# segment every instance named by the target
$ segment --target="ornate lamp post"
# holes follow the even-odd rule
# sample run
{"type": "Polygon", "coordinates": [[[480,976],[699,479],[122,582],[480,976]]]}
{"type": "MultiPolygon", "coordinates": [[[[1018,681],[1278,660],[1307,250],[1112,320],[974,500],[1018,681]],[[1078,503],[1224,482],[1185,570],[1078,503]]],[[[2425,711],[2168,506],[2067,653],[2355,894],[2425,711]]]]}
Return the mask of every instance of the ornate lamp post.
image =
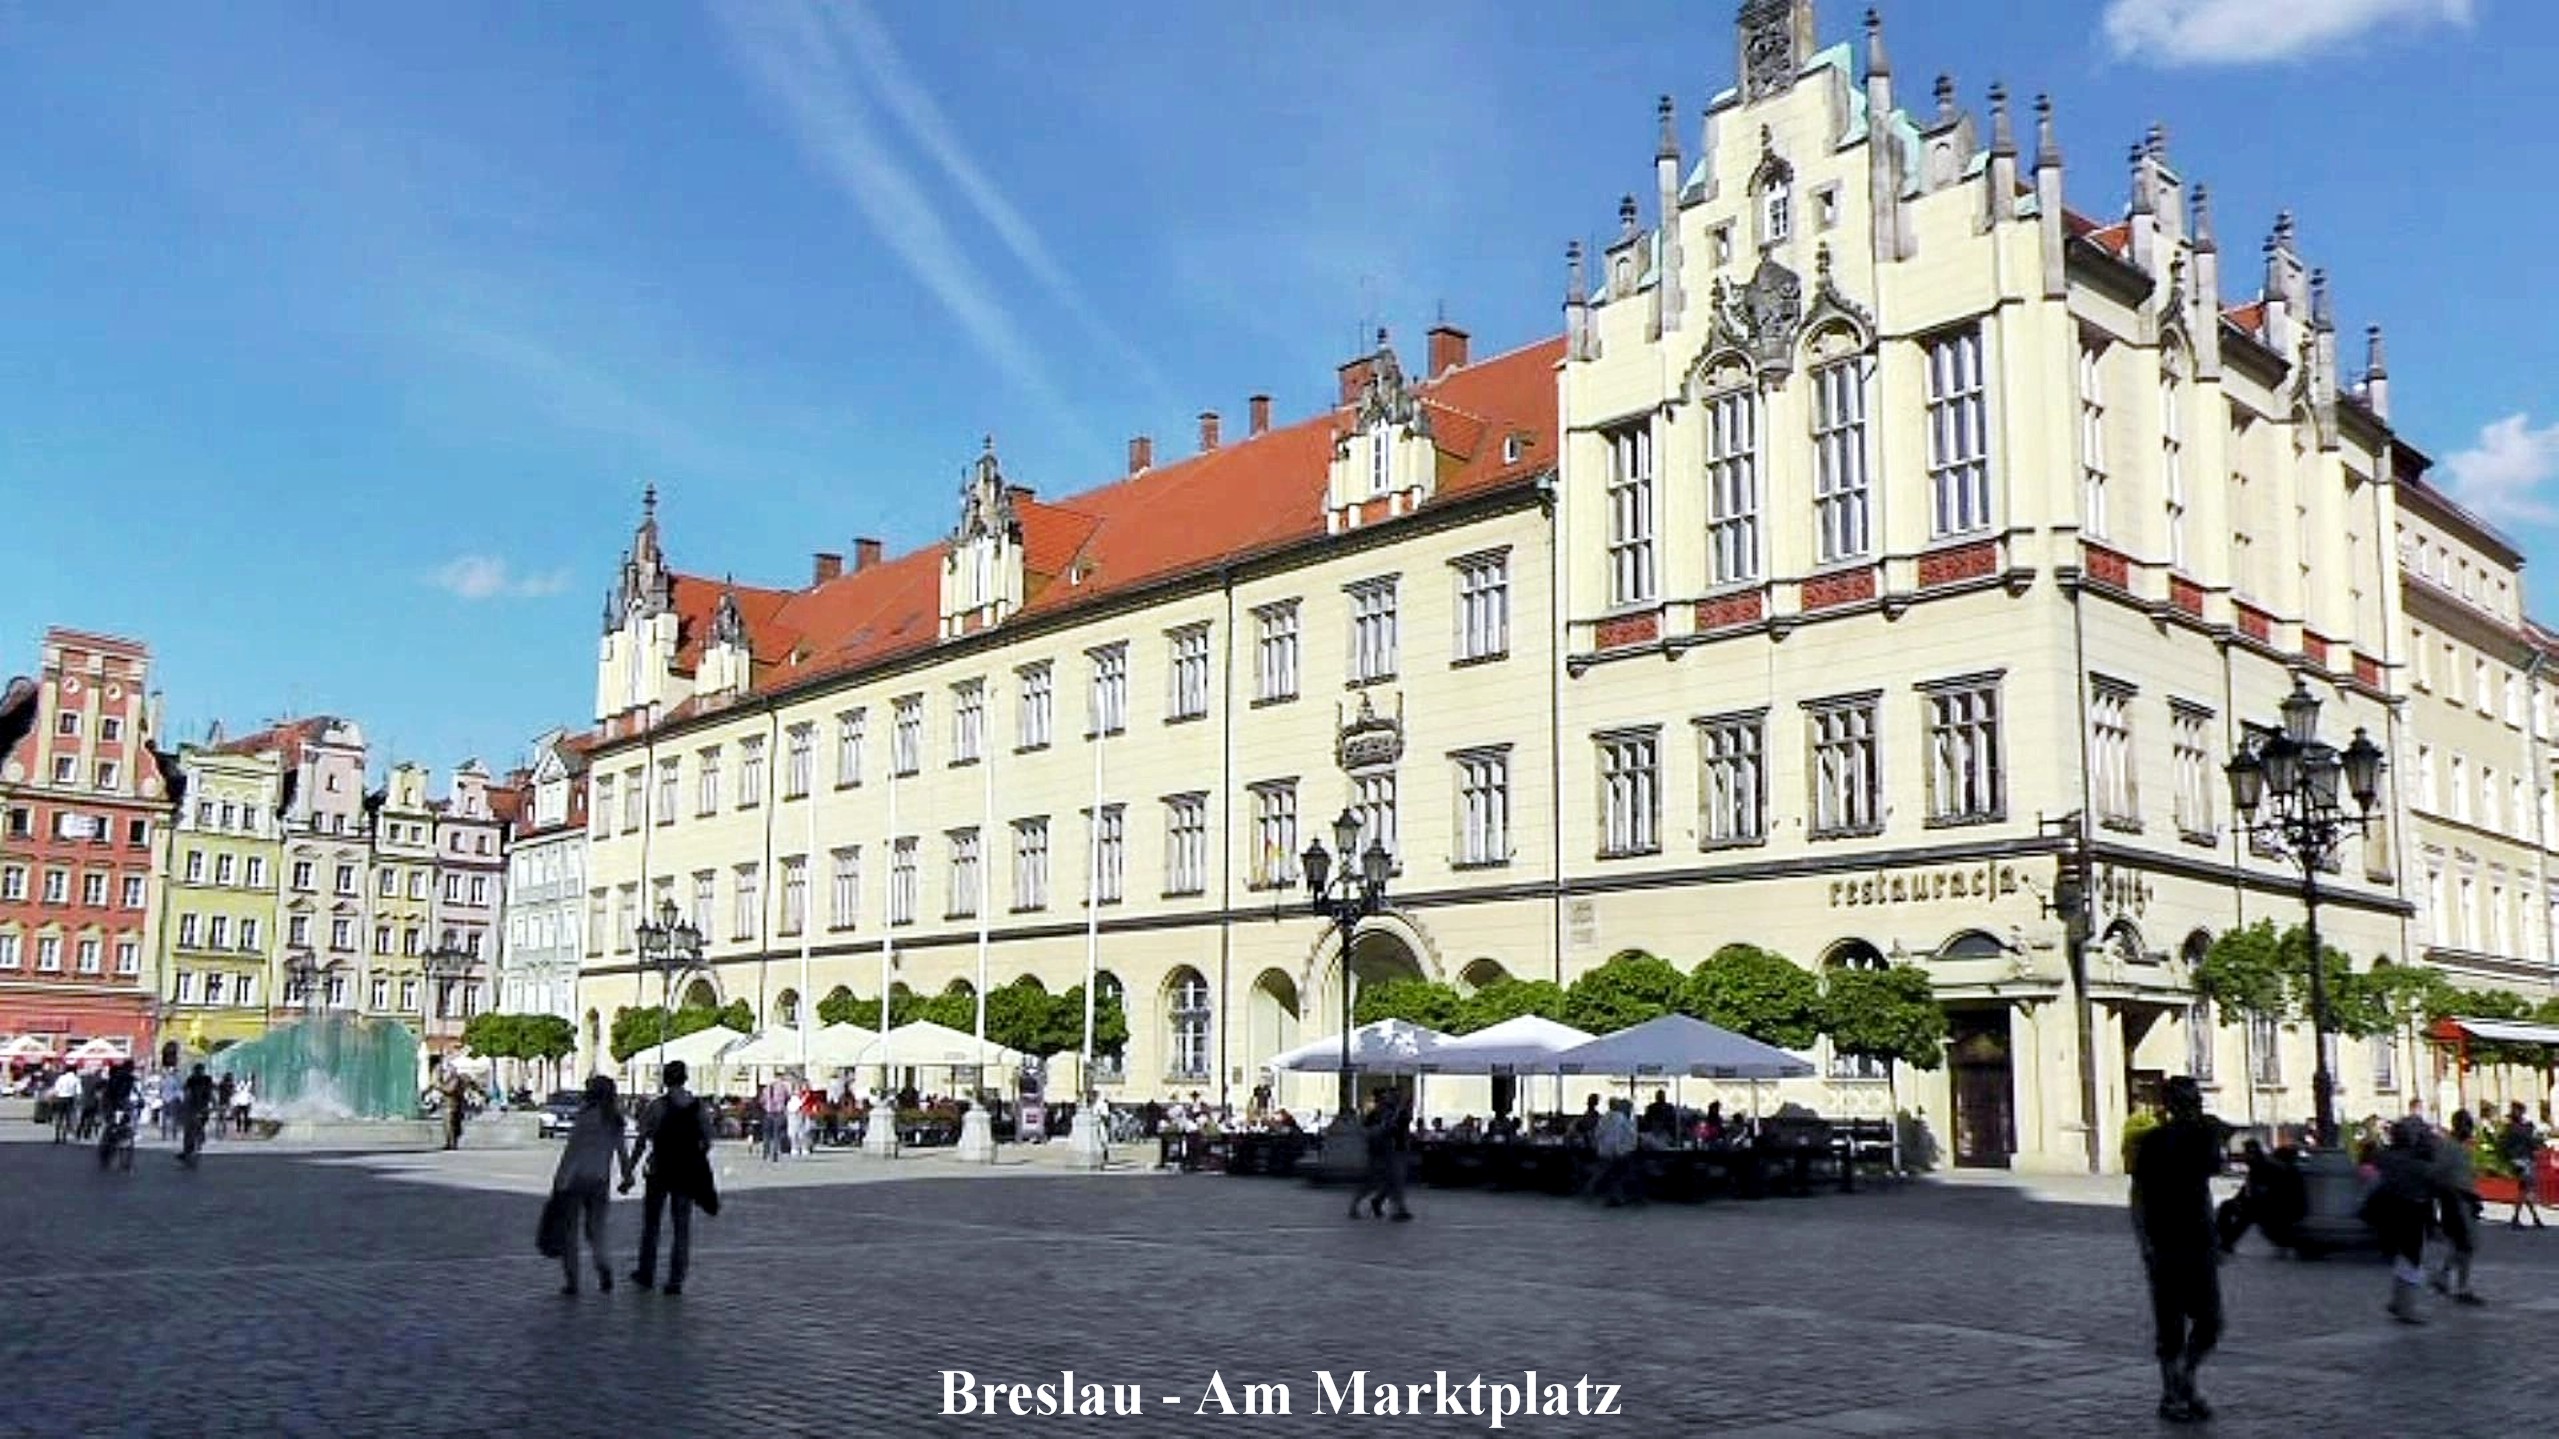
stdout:
{"type": "Polygon", "coordinates": [[[657,1064],[662,1076],[665,1064],[664,1052],[671,1015],[671,985],[676,974],[699,966],[704,941],[698,927],[681,917],[671,896],[660,900],[655,921],[644,919],[634,929],[640,965],[657,970],[662,976],[660,1037],[657,1046],[657,1064]]]}
{"type": "Polygon", "coordinates": [[[1335,846],[1343,859],[1339,873],[1334,872],[1334,856],[1319,839],[1312,840],[1301,857],[1312,913],[1331,920],[1338,928],[1342,982],[1341,1049],[1337,1114],[1333,1127],[1336,1131],[1355,1125],[1356,1103],[1352,1065],[1353,992],[1352,948],[1358,923],[1384,910],[1384,889],[1393,862],[1379,839],[1373,837],[1365,851],[1357,849],[1362,820],[1347,807],[1332,823],[1335,846]],[[1350,861],[1355,854],[1359,862],[1355,870],[1350,861]]]}
{"type": "MultiPolygon", "coordinates": [[[[433,988],[436,1021],[449,1021],[455,1017],[451,1000],[454,986],[466,979],[477,958],[456,944],[444,942],[429,949],[421,956],[423,967],[433,988]]],[[[466,998],[462,1006],[466,1018],[469,1006],[466,998]]]]}
{"type": "Polygon", "coordinates": [[[2382,749],[2359,727],[2342,751],[2317,738],[2320,702],[2297,676],[2294,689],[2281,706],[2283,725],[2277,733],[2241,746],[2225,767],[2242,830],[2293,861],[2300,869],[2310,965],[2310,997],[2314,1035],[2314,1139],[2318,1148],[2329,1151],[2337,1142],[2327,1040],[2332,1024],[2318,923],[2319,872],[2335,855],[2348,830],[2362,834],[2369,830],[2385,759],[2382,749]]]}
{"type": "Polygon", "coordinates": [[[289,987],[300,994],[304,1022],[308,1022],[321,1004],[321,986],[327,978],[344,968],[344,961],[334,959],[323,962],[312,952],[306,949],[294,951],[285,958],[284,965],[289,987]]]}

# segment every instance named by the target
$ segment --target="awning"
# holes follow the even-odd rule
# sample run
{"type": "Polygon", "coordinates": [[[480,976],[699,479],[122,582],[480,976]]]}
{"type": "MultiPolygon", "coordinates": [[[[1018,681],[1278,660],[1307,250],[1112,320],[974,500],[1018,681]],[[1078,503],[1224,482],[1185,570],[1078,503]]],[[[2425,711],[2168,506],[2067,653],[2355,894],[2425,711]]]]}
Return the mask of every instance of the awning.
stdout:
{"type": "Polygon", "coordinates": [[[2434,1027],[2438,1038],[2453,1038],[2443,1032],[2447,1027],[2475,1039],[2494,1042],[2559,1046],[2559,1026],[2515,1020],[2449,1017],[2434,1027]]]}

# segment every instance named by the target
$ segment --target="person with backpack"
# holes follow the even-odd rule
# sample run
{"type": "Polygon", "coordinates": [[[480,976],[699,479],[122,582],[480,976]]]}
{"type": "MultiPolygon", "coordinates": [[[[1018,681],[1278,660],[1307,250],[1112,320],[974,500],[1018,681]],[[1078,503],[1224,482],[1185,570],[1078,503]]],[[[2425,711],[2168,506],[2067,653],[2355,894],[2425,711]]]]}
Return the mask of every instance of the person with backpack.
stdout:
{"type": "Polygon", "coordinates": [[[717,1215],[719,1200],[710,1160],[713,1141],[711,1124],[700,1100],[686,1088],[688,1068],[680,1059],[664,1066],[664,1091],[643,1114],[638,1143],[619,1187],[627,1195],[633,1183],[633,1170],[646,1160],[646,1180],[640,1249],[632,1281],[643,1290],[654,1287],[660,1223],[670,1205],[673,1211],[672,1240],[664,1295],[680,1295],[689,1267],[692,1214],[697,1205],[706,1215],[717,1215]]]}
{"type": "Polygon", "coordinates": [[[2515,1101],[2510,1104],[2507,1122],[2499,1133],[2499,1153],[2518,1178],[2518,1194],[2509,1227],[2520,1229],[2526,1209],[2531,1210],[2534,1228],[2546,1228],[2537,1203],[2538,1166],[2541,1139],[2523,1102],[2515,1101]]]}

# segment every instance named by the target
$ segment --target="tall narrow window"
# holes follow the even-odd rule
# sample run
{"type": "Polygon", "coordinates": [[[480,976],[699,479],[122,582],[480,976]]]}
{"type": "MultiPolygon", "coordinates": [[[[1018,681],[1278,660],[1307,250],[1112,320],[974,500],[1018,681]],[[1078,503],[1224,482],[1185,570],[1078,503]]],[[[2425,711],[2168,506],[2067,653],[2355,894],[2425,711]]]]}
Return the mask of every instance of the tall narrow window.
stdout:
{"type": "Polygon", "coordinates": [[[761,873],[759,864],[749,863],[735,867],[734,886],[735,908],[733,938],[742,941],[752,940],[758,936],[762,920],[761,873]]]}
{"type": "Polygon", "coordinates": [[[1117,903],[1123,898],[1126,854],[1125,806],[1105,805],[1089,817],[1093,838],[1088,865],[1092,898],[1099,903],[1117,903]]]}
{"type": "Polygon", "coordinates": [[[1206,717],[1209,709],[1211,671],[1210,630],[1207,624],[1195,624],[1169,632],[1168,640],[1172,658],[1167,718],[1177,720],[1206,717]]]}
{"type": "Polygon", "coordinates": [[[1392,769],[1366,772],[1353,777],[1351,809],[1360,823],[1357,845],[1363,855],[1372,842],[1381,845],[1390,857],[1400,858],[1397,775],[1392,769]]]}
{"type": "Polygon", "coordinates": [[[2200,999],[2189,1008],[2186,1016],[2189,1061],[2188,1072],[2199,1083],[2208,1085],[2214,1082],[2216,1041],[2217,1034],[2212,1004],[2209,999],[2200,999]]]}
{"type": "Polygon", "coordinates": [[[736,807],[743,809],[758,807],[764,795],[766,782],[765,765],[765,740],[759,736],[740,741],[739,792],[736,807]]]}
{"type": "Polygon", "coordinates": [[[919,902],[918,837],[908,836],[895,839],[892,845],[888,922],[894,926],[915,923],[919,902]]]}
{"type": "Polygon", "coordinates": [[[1049,884],[1049,825],[1046,816],[1015,820],[1012,825],[1013,843],[1013,908],[1017,911],[1035,911],[1047,907],[1049,884]]]}
{"type": "Polygon", "coordinates": [[[1881,781],[1877,739],[1878,698],[1870,695],[1809,703],[1806,707],[1812,760],[1813,799],[1812,836],[1817,839],[1875,833],[1881,829],[1881,781]]]}
{"type": "Polygon", "coordinates": [[[1928,687],[1925,692],[1931,753],[1930,820],[1937,825],[1995,820],[2004,814],[2003,754],[2001,749],[1999,688],[1996,681],[1969,681],[1928,687]]]}
{"type": "Polygon", "coordinates": [[[1613,429],[1605,437],[1608,453],[1606,496],[1609,508],[1610,603],[1616,607],[1650,602],[1656,595],[1655,532],[1652,431],[1648,422],[1613,429]]]}
{"type": "Polygon", "coordinates": [[[1459,844],[1455,862],[1467,868],[1506,864],[1510,861],[1508,765],[1509,753],[1502,748],[1462,752],[1453,756],[1459,803],[1459,844]]]}
{"type": "Polygon", "coordinates": [[[1285,888],[1297,883],[1297,789],[1294,781],[1274,781],[1252,786],[1252,809],[1255,836],[1250,881],[1255,888],[1285,888]]]}
{"type": "Polygon", "coordinates": [[[1758,578],[1760,513],[1758,461],[1758,397],[1754,392],[1742,391],[1719,396],[1705,403],[1709,582],[1720,585],[1746,582],[1758,578]]]}
{"type": "Polygon", "coordinates": [[[1832,563],[1864,557],[1871,551],[1870,480],[1867,445],[1866,359],[1855,355],[1812,370],[1813,400],[1812,430],[1816,460],[1816,518],[1821,562],[1832,563]]]}
{"type": "Polygon", "coordinates": [[[1054,682],[1053,665],[1046,660],[1017,669],[1018,693],[1017,746],[1025,751],[1045,748],[1052,743],[1054,710],[1054,682]]]}
{"type": "Polygon", "coordinates": [[[1765,727],[1764,711],[1702,719],[1697,726],[1701,754],[1700,839],[1706,847],[1757,844],[1766,837],[1766,777],[1763,759],[1765,727]]]}
{"type": "Polygon", "coordinates": [[[1934,337],[1926,343],[1928,382],[1929,468],[1932,503],[1932,537],[1941,538],[1987,529],[1991,521],[1987,408],[1980,330],[1969,327],[1934,337]]]}
{"type": "Polygon", "coordinates": [[[985,683],[981,680],[972,679],[952,686],[953,721],[952,740],[952,764],[976,763],[983,758],[986,708],[985,683]]]}
{"type": "Polygon", "coordinates": [[[1601,807],[1601,854],[1607,858],[1658,853],[1660,802],[1659,735],[1657,729],[1606,734],[1597,737],[1601,807]]]}
{"type": "Polygon", "coordinates": [[[706,940],[716,935],[716,872],[709,870],[702,870],[693,873],[692,902],[690,921],[706,940]]]}
{"type": "Polygon", "coordinates": [[[2176,773],[2175,820],[2182,836],[2204,842],[2216,837],[2214,814],[2214,786],[2222,777],[2212,760],[2210,727],[2212,712],[2180,703],[2172,706],[2173,750],[2176,773]]]}
{"type": "Polygon", "coordinates": [[[979,913],[979,888],[981,881],[981,833],[976,827],[969,827],[948,832],[949,859],[946,907],[946,918],[973,918],[979,913]]]}
{"type": "Polygon", "coordinates": [[[2133,691],[2111,684],[2100,684],[2094,688],[2091,701],[2091,768],[2100,820],[2112,828],[2138,828],[2139,817],[2132,723],[2133,691]]]}
{"type": "Polygon", "coordinates": [[[909,695],[898,699],[893,703],[892,770],[894,775],[903,777],[918,774],[923,741],[923,696],[909,695]]]}
{"type": "Polygon", "coordinates": [[[2083,340],[2078,351],[2077,376],[2079,416],[2079,453],[2082,483],[2082,531],[2088,538],[2103,539],[2109,536],[2108,475],[2105,436],[2106,411],[2103,384],[2103,352],[2097,344],[2083,340]]]}
{"type": "Polygon", "coordinates": [[[837,930],[851,930],[858,924],[861,884],[861,853],[858,845],[834,850],[831,855],[832,867],[829,918],[829,928],[837,930]]]}
{"type": "Polygon", "coordinates": [[[867,709],[853,709],[837,714],[836,743],[836,785],[840,788],[862,784],[865,765],[867,709]]]}
{"type": "MultiPolygon", "coordinates": [[[[699,751],[697,757],[697,816],[708,816],[716,813],[720,807],[722,758],[721,748],[714,746],[699,751]]],[[[668,760],[661,764],[661,823],[672,819],[674,811],[675,792],[671,782],[676,761],[668,760]]]]}
{"type": "Polygon", "coordinates": [[[1166,865],[1165,892],[1169,895],[1194,895],[1204,892],[1206,886],[1207,852],[1206,795],[1194,793],[1166,799],[1166,865]]]}
{"type": "Polygon", "coordinates": [[[2187,498],[2183,460],[2184,436],[2184,385],[2177,359],[2172,355],[2161,374],[2162,426],[2162,486],[2167,554],[2171,567],[2184,569],[2187,562],[2187,498]]]}
{"type": "Polygon", "coordinates": [[[1294,600],[1258,607],[1254,612],[1256,624],[1256,701],[1266,703],[1294,699],[1299,693],[1299,604],[1294,600]]]}
{"type": "Polygon", "coordinates": [[[1398,668],[1398,581],[1391,577],[1352,585],[1347,590],[1352,610],[1352,682],[1363,683],[1394,678],[1398,668]]]}
{"type": "Polygon", "coordinates": [[[1127,721],[1128,660],[1126,643],[1116,643],[1088,651],[1091,667],[1091,687],[1088,719],[1091,733],[1098,735],[1118,734],[1125,730],[1127,721]]]}
{"type": "Polygon", "coordinates": [[[1169,996],[1168,1011],[1171,1032],[1169,1073],[1176,1079],[1203,1080],[1209,1077],[1212,1023],[1211,991],[1207,982],[1196,970],[1185,968],[1179,971],[1169,996]]]}
{"type": "Polygon", "coordinates": [[[812,780],[814,741],[814,724],[800,723],[790,727],[786,733],[787,743],[784,795],[785,799],[799,799],[808,796],[812,780]]]}
{"type": "Polygon", "coordinates": [[[1508,586],[1507,551],[1467,557],[1455,562],[1458,616],[1455,659],[1460,662],[1497,658],[1508,652],[1508,586]]]}
{"type": "MultiPolygon", "coordinates": [[[[604,839],[611,832],[615,779],[612,775],[595,776],[592,785],[593,794],[590,815],[590,837],[596,839],[604,839]]],[[[308,862],[299,862],[296,867],[297,888],[310,888],[308,862]]]]}
{"type": "Polygon", "coordinates": [[[805,856],[789,856],[781,860],[781,910],[778,932],[785,935],[799,935],[805,930],[807,917],[807,861],[805,856]]]}

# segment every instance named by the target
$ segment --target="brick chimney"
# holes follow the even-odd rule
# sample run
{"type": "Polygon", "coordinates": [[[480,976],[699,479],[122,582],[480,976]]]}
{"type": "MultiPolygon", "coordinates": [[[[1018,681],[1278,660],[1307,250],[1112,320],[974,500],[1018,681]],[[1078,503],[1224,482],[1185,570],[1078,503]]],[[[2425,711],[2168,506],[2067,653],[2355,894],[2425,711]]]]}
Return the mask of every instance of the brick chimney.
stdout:
{"type": "Polygon", "coordinates": [[[1216,411],[1204,411],[1199,416],[1199,449],[1204,454],[1219,449],[1221,437],[1221,418],[1216,411]]]}
{"type": "Polygon", "coordinates": [[[1151,436],[1139,435],[1130,440],[1128,450],[1128,472],[1132,477],[1153,467],[1153,442],[1151,436]]]}
{"type": "Polygon", "coordinates": [[[1271,419],[1271,397],[1266,394],[1257,394],[1250,397],[1248,402],[1249,424],[1248,438],[1261,435],[1269,431],[1271,419]]]}
{"type": "Polygon", "coordinates": [[[813,557],[812,585],[820,585],[837,578],[843,573],[843,554],[832,552],[816,552],[813,557]]]}
{"type": "Polygon", "coordinates": [[[862,537],[854,541],[853,572],[858,573],[878,567],[882,560],[882,541],[876,538],[862,537]]]}
{"type": "Polygon", "coordinates": [[[1442,321],[1427,332],[1428,375],[1434,379],[1468,362],[1469,334],[1465,331],[1442,321]]]}

